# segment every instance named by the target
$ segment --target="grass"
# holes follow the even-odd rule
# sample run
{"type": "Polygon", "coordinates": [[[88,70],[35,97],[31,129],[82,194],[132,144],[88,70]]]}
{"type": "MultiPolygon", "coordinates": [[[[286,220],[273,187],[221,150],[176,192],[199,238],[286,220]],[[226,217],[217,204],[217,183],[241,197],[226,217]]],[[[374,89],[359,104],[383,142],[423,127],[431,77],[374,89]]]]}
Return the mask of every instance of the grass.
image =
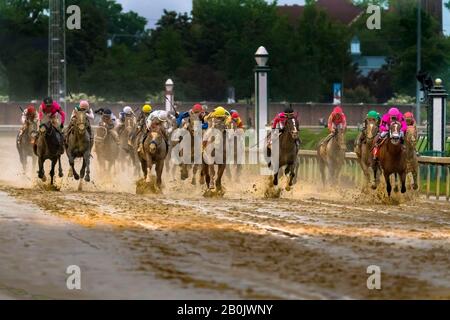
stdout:
{"type": "MultiPolygon", "coordinates": [[[[307,129],[300,129],[300,137],[302,141],[301,149],[308,150],[316,150],[319,142],[329,134],[328,128],[324,128],[319,132],[315,132],[311,130],[307,129]]],[[[345,139],[347,147],[347,151],[353,151],[354,142],[359,134],[359,131],[355,129],[350,129],[346,131],[345,139]]]]}

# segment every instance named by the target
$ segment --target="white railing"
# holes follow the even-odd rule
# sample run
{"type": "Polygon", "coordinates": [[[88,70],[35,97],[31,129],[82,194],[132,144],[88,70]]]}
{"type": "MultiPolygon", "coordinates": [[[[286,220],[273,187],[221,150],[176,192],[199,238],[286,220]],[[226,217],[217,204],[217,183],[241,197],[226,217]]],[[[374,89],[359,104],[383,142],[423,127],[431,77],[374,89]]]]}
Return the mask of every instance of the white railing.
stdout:
{"type": "MultiPolygon", "coordinates": [[[[420,188],[423,183],[420,170],[426,169],[425,188],[423,191],[429,199],[432,195],[431,190],[434,185],[434,197],[439,201],[443,196],[448,201],[450,201],[450,157],[436,157],[421,156],[417,158],[419,162],[418,183],[420,188]],[[441,192],[441,185],[445,184],[445,190],[441,192]],[[445,182],[441,181],[444,176],[446,177],[445,182]]],[[[321,180],[317,159],[317,151],[311,150],[302,150],[299,152],[300,164],[300,178],[310,182],[317,182],[321,180]]],[[[365,177],[358,162],[356,154],[352,152],[348,152],[346,155],[346,162],[342,172],[345,176],[350,177],[351,182],[357,185],[363,185],[365,177]]]]}

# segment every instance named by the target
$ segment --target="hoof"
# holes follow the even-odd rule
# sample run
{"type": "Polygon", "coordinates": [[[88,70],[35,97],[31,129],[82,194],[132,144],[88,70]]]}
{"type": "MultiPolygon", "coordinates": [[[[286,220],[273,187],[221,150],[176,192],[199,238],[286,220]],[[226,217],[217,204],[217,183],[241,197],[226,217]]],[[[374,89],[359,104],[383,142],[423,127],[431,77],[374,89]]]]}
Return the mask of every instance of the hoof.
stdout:
{"type": "Polygon", "coordinates": [[[64,174],[63,175],[63,171],[60,171],[58,175],[60,177],[58,178],[63,178],[64,174]]]}
{"type": "Polygon", "coordinates": [[[85,179],[86,182],[90,182],[90,176],[88,175],[86,175],[84,179],[85,179]]]}
{"type": "Polygon", "coordinates": [[[196,181],[195,177],[191,180],[191,184],[195,186],[196,185],[196,181]]]}
{"type": "Polygon", "coordinates": [[[374,183],[372,183],[371,186],[372,190],[376,190],[377,189],[377,185],[374,183]]]}
{"type": "Polygon", "coordinates": [[[75,172],[73,176],[75,180],[79,180],[80,178],[80,176],[76,173],[75,172]]]}
{"type": "Polygon", "coordinates": [[[43,175],[39,177],[44,183],[45,181],[46,183],[47,179],[45,175],[43,175]]]}
{"type": "Polygon", "coordinates": [[[287,186],[285,190],[287,191],[291,191],[291,186],[287,186]]]}
{"type": "Polygon", "coordinates": [[[401,191],[402,194],[406,193],[407,189],[406,191],[406,187],[402,187],[401,190],[401,191]]]}
{"type": "Polygon", "coordinates": [[[418,184],[414,184],[413,186],[413,190],[417,191],[419,188],[418,184]]]}

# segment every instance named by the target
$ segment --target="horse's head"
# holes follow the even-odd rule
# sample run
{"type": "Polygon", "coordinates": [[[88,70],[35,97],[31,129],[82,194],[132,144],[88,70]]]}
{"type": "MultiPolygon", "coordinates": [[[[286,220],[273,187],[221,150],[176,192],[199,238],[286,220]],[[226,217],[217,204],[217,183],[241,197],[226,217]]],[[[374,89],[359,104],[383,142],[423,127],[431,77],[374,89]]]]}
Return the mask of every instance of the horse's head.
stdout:
{"type": "Polygon", "coordinates": [[[377,134],[379,129],[378,125],[377,120],[373,119],[369,119],[367,120],[366,131],[366,138],[371,141],[371,140],[375,139],[374,138],[377,134]]]}
{"type": "Polygon", "coordinates": [[[227,128],[226,118],[212,118],[211,121],[211,128],[214,128],[221,131],[225,131],[227,128]]]}
{"type": "Polygon", "coordinates": [[[75,111],[75,127],[78,133],[80,134],[84,134],[86,131],[86,113],[87,112],[79,110],[81,111],[75,111]]]}
{"type": "Polygon", "coordinates": [[[135,118],[132,116],[126,116],[125,119],[125,128],[128,133],[131,133],[133,130],[135,126],[135,118]]]}
{"type": "Polygon", "coordinates": [[[299,124],[297,119],[295,118],[288,118],[286,122],[285,128],[285,132],[289,133],[291,136],[293,140],[298,139],[299,131],[299,124]]]}
{"type": "Polygon", "coordinates": [[[415,146],[417,142],[417,129],[413,126],[408,126],[408,130],[407,128],[405,139],[407,143],[413,146],[415,146]]]}
{"type": "Polygon", "coordinates": [[[149,147],[149,151],[151,155],[154,155],[156,153],[158,146],[161,142],[161,134],[157,131],[152,131],[150,134],[151,141],[149,147]]]}
{"type": "Polygon", "coordinates": [[[389,129],[390,142],[395,145],[399,144],[401,136],[401,123],[397,121],[392,121],[394,122],[391,122],[389,129]]]}

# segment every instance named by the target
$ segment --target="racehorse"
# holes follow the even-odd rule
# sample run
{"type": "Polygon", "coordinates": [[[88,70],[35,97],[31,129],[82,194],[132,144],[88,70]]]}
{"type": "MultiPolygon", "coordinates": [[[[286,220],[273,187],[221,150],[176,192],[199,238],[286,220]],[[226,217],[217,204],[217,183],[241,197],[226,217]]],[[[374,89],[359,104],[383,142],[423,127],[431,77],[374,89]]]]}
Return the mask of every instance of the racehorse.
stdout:
{"type": "MultiPolygon", "coordinates": [[[[279,151],[278,168],[274,168],[276,172],[274,173],[273,184],[275,186],[277,186],[279,181],[279,173],[281,168],[285,167],[285,175],[288,176],[289,174],[289,179],[287,183],[286,190],[289,191],[293,185],[296,177],[298,164],[298,155],[299,149],[296,142],[299,137],[299,124],[297,118],[292,118],[287,120],[284,128],[278,138],[279,140],[279,151]]],[[[273,161],[268,163],[270,168],[273,164],[273,161]]],[[[272,156],[274,155],[273,149],[271,152],[272,156]]]]}
{"type": "Polygon", "coordinates": [[[23,170],[25,174],[27,170],[28,157],[32,157],[32,163],[33,171],[36,166],[37,158],[33,150],[33,147],[38,136],[37,125],[34,121],[26,120],[25,127],[23,134],[22,133],[20,144],[17,138],[16,141],[16,145],[19,155],[23,170]]]}
{"type": "Polygon", "coordinates": [[[34,146],[34,151],[38,159],[39,168],[38,172],[38,176],[41,180],[45,182],[46,180],[44,168],[44,164],[46,160],[51,160],[51,169],[50,173],[51,181],[50,185],[54,184],[55,167],[58,162],[59,166],[59,177],[62,178],[63,174],[61,163],[61,156],[64,152],[64,143],[62,134],[55,128],[53,124],[49,120],[49,122],[40,126],[39,131],[39,135],[36,142],[34,146]]]}
{"type": "Polygon", "coordinates": [[[134,116],[125,116],[124,122],[122,126],[118,131],[120,142],[119,159],[123,170],[131,163],[137,171],[138,167],[138,158],[136,153],[136,149],[131,140],[131,137],[133,137],[137,125],[136,120],[134,116]]]}
{"type": "Polygon", "coordinates": [[[371,188],[376,189],[379,183],[379,177],[380,179],[379,170],[375,169],[377,173],[373,175],[374,179],[371,181],[372,176],[370,172],[373,168],[374,163],[373,162],[372,150],[374,145],[374,139],[378,133],[379,129],[378,122],[374,119],[368,119],[367,124],[365,130],[365,138],[362,142],[359,150],[355,149],[359,163],[361,167],[366,178],[366,183],[371,183],[371,188]]]}
{"type": "Polygon", "coordinates": [[[90,166],[91,146],[89,133],[87,130],[88,122],[85,111],[74,111],[74,118],[71,120],[74,122],[72,128],[68,134],[67,140],[66,151],[75,181],[84,178],[86,182],[90,182],[90,166]],[[74,166],[74,162],[75,158],[83,158],[83,162],[80,174],[77,173],[74,166]]]}
{"type": "Polygon", "coordinates": [[[405,136],[406,156],[406,172],[412,174],[413,178],[413,189],[416,190],[418,189],[418,170],[419,166],[418,159],[416,151],[417,135],[417,130],[415,126],[408,126],[408,128],[405,136]]]}
{"type": "Polygon", "coordinates": [[[339,174],[343,165],[345,161],[345,152],[346,148],[345,141],[344,132],[341,128],[337,127],[333,134],[324,139],[320,144],[317,151],[318,157],[319,167],[322,179],[324,186],[326,183],[326,172],[325,170],[328,166],[329,173],[329,177],[334,183],[338,183],[339,174]]]}
{"type": "Polygon", "coordinates": [[[390,125],[388,138],[383,142],[379,150],[379,161],[386,183],[387,192],[389,197],[391,196],[392,188],[390,177],[393,174],[399,175],[401,180],[401,192],[406,193],[406,148],[401,142],[401,123],[397,121],[393,121],[390,125]]]}
{"type": "Polygon", "coordinates": [[[100,169],[104,172],[107,172],[110,176],[114,173],[112,171],[115,166],[119,150],[119,143],[118,138],[114,139],[114,133],[117,137],[117,134],[112,126],[110,127],[103,121],[99,123],[99,124],[96,130],[95,139],[95,149],[100,169]]]}
{"type": "Polygon", "coordinates": [[[151,183],[151,171],[154,164],[157,178],[156,183],[157,187],[160,188],[162,184],[162,175],[164,167],[165,160],[168,152],[167,143],[163,137],[160,126],[153,126],[150,130],[144,142],[143,146],[143,150],[138,153],[139,158],[144,176],[147,183],[151,183]]]}
{"type": "MultiPolygon", "coordinates": [[[[181,180],[186,180],[189,176],[189,172],[192,168],[192,175],[191,184],[196,186],[196,180],[197,172],[200,172],[200,176],[199,181],[200,184],[204,184],[204,173],[202,169],[202,164],[195,164],[195,145],[194,147],[195,139],[195,135],[197,134],[197,130],[201,130],[201,124],[200,120],[198,116],[191,113],[188,120],[187,118],[182,125],[182,129],[184,129],[188,131],[190,135],[191,140],[190,157],[190,163],[180,163],[181,173],[181,180]]],[[[180,154],[180,159],[183,159],[183,154],[180,154]]]]}
{"type": "Polygon", "coordinates": [[[205,181],[207,185],[208,191],[216,191],[223,192],[222,182],[222,178],[226,168],[226,144],[227,134],[226,132],[227,126],[224,119],[214,118],[210,120],[211,125],[207,130],[203,138],[205,147],[203,153],[203,160],[202,171],[205,177],[205,181]],[[213,147],[210,154],[207,153],[211,147],[212,145],[213,147]],[[217,176],[215,167],[217,164],[217,176]]]}

